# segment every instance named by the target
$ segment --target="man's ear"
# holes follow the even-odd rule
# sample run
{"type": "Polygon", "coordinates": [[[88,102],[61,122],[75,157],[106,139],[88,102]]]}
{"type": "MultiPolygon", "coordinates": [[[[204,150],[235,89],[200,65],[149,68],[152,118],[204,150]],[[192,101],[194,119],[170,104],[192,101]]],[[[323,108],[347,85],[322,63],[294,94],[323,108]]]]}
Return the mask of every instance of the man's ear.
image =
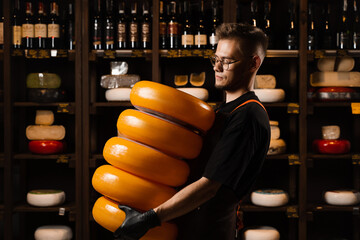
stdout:
{"type": "Polygon", "coordinates": [[[260,57],[261,56],[256,55],[252,57],[251,62],[251,70],[253,71],[257,71],[261,65],[262,61],[260,57]]]}

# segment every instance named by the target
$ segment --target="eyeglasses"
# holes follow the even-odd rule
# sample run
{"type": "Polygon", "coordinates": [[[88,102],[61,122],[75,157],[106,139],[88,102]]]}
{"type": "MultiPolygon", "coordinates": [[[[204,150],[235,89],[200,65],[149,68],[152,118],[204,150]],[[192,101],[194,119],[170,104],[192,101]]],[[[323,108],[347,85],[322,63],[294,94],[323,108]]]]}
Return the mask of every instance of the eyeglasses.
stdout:
{"type": "Polygon", "coordinates": [[[232,64],[241,61],[239,60],[231,61],[227,59],[225,59],[221,60],[218,56],[215,55],[210,57],[210,61],[212,65],[213,66],[214,66],[218,63],[220,63],[221,67],[225,70],[228,70],[230,66],[230,64],[232,64]]]}

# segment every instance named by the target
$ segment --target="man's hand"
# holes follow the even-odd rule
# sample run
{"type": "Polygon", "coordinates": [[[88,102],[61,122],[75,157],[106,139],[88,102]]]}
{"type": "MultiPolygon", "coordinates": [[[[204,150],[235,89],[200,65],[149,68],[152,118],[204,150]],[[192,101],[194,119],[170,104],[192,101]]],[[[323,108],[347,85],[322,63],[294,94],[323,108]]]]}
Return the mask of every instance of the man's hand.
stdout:
{"type": "Polygon", "coordinates": [[[144,213],[141,213],[127,206],[119,205],[118,208],[125,212],[126,216],[125,220],[119,228],[114,232],[114,236],[116,240],[137,240],[147,233],[147,231],[152,228],[161,225],[160,220],[154,210],[152,209],[144,213]]]}

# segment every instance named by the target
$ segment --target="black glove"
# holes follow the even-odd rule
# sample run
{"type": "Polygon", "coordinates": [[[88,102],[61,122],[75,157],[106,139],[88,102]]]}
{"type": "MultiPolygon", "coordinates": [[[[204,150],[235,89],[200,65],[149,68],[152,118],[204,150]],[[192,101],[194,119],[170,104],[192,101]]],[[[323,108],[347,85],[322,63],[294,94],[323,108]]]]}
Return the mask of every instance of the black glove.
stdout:
{"type": "Polygon", "coordinates": [[[119,205],[118,207],[125,212],[126,216],[125,220],[119,228],[114,232],[114,236],[116,240],[137,240],[147,233],[147,231],[152,228],[161,225],[160,220],[154,210],[152,209],[144,213],[141,213],[127,206],[119,205]]]}

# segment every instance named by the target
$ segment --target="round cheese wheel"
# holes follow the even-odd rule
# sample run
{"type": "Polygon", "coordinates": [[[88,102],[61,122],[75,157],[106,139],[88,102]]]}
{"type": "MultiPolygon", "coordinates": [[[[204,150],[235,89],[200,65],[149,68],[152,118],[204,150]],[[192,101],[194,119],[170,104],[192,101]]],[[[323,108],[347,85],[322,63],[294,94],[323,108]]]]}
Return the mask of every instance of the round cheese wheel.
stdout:
{"type": "Polygon", "coordinates": [[[267,226],[261,226],[259,227],[255,227],[246,229],[244,232],[244,240],[278,240],[280,239],[280,235],[278,231],[275,228],[267,226]]]}
{"type": "Polygon", "coordinates": [[[350,57],[341,57],[336,59],[336,57],[327,57],[325,58],[320,58],[317,63],[317,66],[320,71],[324,72],[338,71],[347,72],[351,71],[354,67],[355,66],[355,62],[354,58],[350,57]],[[338,61],[338,65],[337,69],[335,69],[335,61],[338,61]]]}
{"type": "Polygon", "coordinates": [[[118,137],[113,137],[106,142],[103,151],[103,155],[106,161],[112,165],[133,174],[165,185],[174,186],[179,186],[185,183],[189,174],[189,167],[186,162],[167,155],[155,149],[139,143],[126,139],[118,137]]]}
{"type": "Polygon", "coordinates": [[[110,89],[106,90],[105,95],[106,100],[109,101],[130,101],[130,96],[131,88],[113,88],[115,89],[110,89]]]}
{"type": "Polygon", "coordinates": [[[357,99],[359,95],[354,89],[345,87],[325,87],[323,88],[319,88],[316,93],[318,99],[322,101],[344,101],[348,100],[357,99]]]}
{"type": "Polygon", "coordinates": [[[331,205],[354,205],[360,203],[360,194],[358,191],[350,190],[335,190],[333,191],[329,191],[325,192],[324,196],[325,202],[331,205]]]}
{"type": "Polygon", "coordinates": [[[157,183],[145,179],[129,173],[110,165],[103,165],[96,169],[92,179],[92,185],[96,191],[122,204],[146,211],[150,209],[158,206],[173,196],[176,192],[173,188],[157,183]]]}
{"type": "Polygon", "coordinates": [[[360,87],[360,72],[356,72],[355,71],[351,72],[315,72],[310,74],[310,85],[313,87],[360,87]]]}
{"type": "Polygon", "coordinates": [[[347,140],[341,139],[335,140],[317,139],[313,141],[313,145],[314,151],[325,154],[344,154],[349,152],[350,150],[351,145],[349,141],[347,140]]]}
{"type": "Polygon", "coordinates": [[[59,88],[61,84],[61,80],[60,76],[54,73],[31,73],[27,75],[26,82],[27,88],[59,88]]]}
{"type": "Polygon", "coordinates": [[[60,140],[64,139],[65,135],[65,130],[64,126],[60,125],[53,125],[49,126],[43,125],[29,125],[26,129],[26,137],[30,140],[60,140]]]}
{"type": "Polygon", "coordinates": [[[285,153],[286,149],[286,144],[284,140],[282,139],[271,139],[270,142],[269,151],[268,149],[267,155],[273,155],[285,153]]]}
{"type": "Polygon", "coordinates": [[[136,83],[132,89],[130,97],[131,103],[137,108],[149,112],[154,112],[158,115],[171,119],[173,121],[179,121],[192,126],[204,132],[211,128],[215,118],[215,114],[212,108],[208,104],[197,98],[168,86],[158,83],[147,81],[141,81],[136,83]]]}
{"type": "Polygon", "coordinates": [[[46,225],[44,226],[38,227],[35,232],[34,235],[35,240],[68,240],[72,239],[73,236],[71,228],[67,226],[61,225],[46,225]]]}
{"type": "Polygon", "coordinates": [[[275,89],[276,85],[276,80],[275,76],[271,75],[256,75],[254,84],[254,88],[259,89],[275,89]]]}
{"type": "Polygon", "coordinates": [[[52,111],[48,110],[36,110],[35,124],[38,125],[52,125],[54,121],[54,115],[52,111]]]}
{"type": "Polygon", "coordinates": [[[255,94],[256,94],[261,102],[280,102],[284,100],[285,98],[285,91],[282,89],[254,89],[255,94]]]}
{"type": "MultiPolygon", "coordinates": [[[[125,213],[118,208],[119,203],[105,197],[100,197],[95,203],[92,210],[92,214],[96,222],[109,231],[114,232],[121,225],[125,218],[125,213]]],[[[168,223],[164,222],[161,226],[150,229],[141,239],[144,240],[157,240],[161,239],[172,240],[176,240],[177,234],[177,228],[175,224],[168,223]]]]}
{"type": "Polygon", "coordinates": [[[207,101],[209,96],[208,90],[204,88],[178,88],[176,89],[191,95],[203,101],[207,101]]]}
{"type": "Polygon", "coordinates": [[[132,109],[127,109],[122,112],[119,117],[117,123],[117,128],[120,133],[121,134],[133,140],[155,148],[163,152],[172,156],[190,159],[197,157],[200,152],[202,145],[202,138],[193,132],[181,126],[156,116],[132,109]]]}
{"type": "Polygon", "coordinates": [[[270,125],[271,133],[271,139],[274,140],[279,139],[280,137],[280,129],[279,127],[274,125],[270,125]]]}
{"type": "Polygon", "coordinates": [[[33,190],[28,192],[27,195],[27,200],[28,204],[35,206],[42,207],[47,207],[59,205],[65,202],[65,192],[61,190],[60,190],[40,189],[42,190],[33,190]]]}
{"type": "Polygon", "coordinates": [[[36,154],[55,154],[60,153],[64,151],[64,142],[60,141],[50,140],[32,140],[34,141],[30,141],[28,145],[29,151],[36,154]]]}
{"type": "Polygon", "coordinates": [[[65,91],[61,90],[57,88],[53,89],[49,88],[28,88],[27,91],[27,99],[32,102],[47,103],[54,102],[58,102],[65,101],[67,97],[65,91]]]}
{"type": "Polygon", "coordinates": [[[323,139],[332,140],[338,139],[340,136],[340,127],[336,125],[330,125],[328,126],[322,126],[322,135],[323,139]]]}
{"type": "Polygon", "coordinates": [[[251,193],[251,202],[255,205],[269,207],[277,207],[282,206],[288,203],[289,199],[288,195],[285,191],[277,189],[264,189],[262,190],[257,190],[251,193]]]}

